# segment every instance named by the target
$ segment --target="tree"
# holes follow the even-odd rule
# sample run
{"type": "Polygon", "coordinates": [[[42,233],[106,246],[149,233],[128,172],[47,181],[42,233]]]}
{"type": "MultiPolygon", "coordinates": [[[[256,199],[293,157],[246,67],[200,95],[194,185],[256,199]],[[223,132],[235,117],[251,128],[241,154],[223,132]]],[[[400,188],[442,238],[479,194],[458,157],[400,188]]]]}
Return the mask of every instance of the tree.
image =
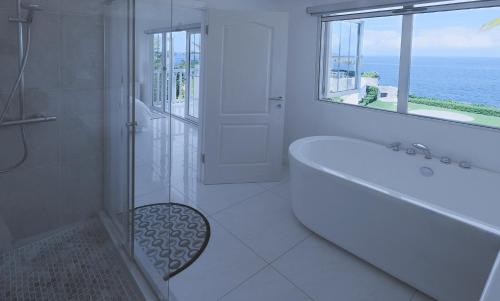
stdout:
{"type": "Polygon", "coordinates": [[[495,18],[497,19],[494,19],[485,24],[481,27],[481,30],[489,30],[495,27],[500,26],[500,18],[495,18]]]}

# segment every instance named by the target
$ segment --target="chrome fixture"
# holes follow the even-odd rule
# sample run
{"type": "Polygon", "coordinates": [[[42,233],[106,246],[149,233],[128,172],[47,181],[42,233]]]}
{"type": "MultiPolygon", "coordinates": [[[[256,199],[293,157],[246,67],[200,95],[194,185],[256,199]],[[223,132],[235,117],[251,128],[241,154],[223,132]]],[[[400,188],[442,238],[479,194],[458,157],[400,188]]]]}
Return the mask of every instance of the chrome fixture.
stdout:
{"type": "Polygon", "coordinates": [[[441,156],[440,162],[446,164],[451,164],[452,160],[448,157],[444,156],[442,158],[441,156]]]}
{"type": "Polygon", "coordinates": [[[420,169],[420,173],[425,177],[432,177],[434,174],[434,172],[432,168],[428,167],[421,167],[420,169]]]}
{"type": "Polygon", "coordinates": [[[57,119],[57,118],[53,116],[48,117],[46,116],[38,116],[40,117],[36,117],[27,119],[12,121],[6,121],[0,124],[0,128],[5,127],[7,127],[19,125],[24,125],[31,124],[49,122],[58,120],[57,119]]]}
{"type": "Polygon", "coordinates": [[[451,164],[452,161],[451,158],[444,156],[442,158],[441,156],[440,162],[446,164],[451,164]]]}
{"type": "Polygon", "coordinates": [[[18,162],[11,166],[4,169],[0,169],[0,174],[9,172],[15,170],[27,160],[28,156],[28,150],[23,123],[34,123],[24,119],[24,102],[25,98],[24,91],[24,72],[28,61],[31,45],[31,26],[34,17],[35,11],[39,11],[42,9],[37,5],[33,4],[27,5],[23,4],[21,0],[17,0],[17,16],[14,18],[9,18],[9,21],[18,24],[18,44],[19,70],[4,107],[0,111],[0,126],[7,126],[13,122],[20,125],[20,131],[23,148],[23,156],[18,162]],[[17,91],[19,94],[19,121],[5,122],[4,124],[5,119],[13,100],[17,91]],[[26,47],[24,47],[24,27],[26,27],[26,47]],[[26,17],[22,18],[23,10],[27,10],[26,17]]]}
{"type": "Polygon", "coordinates": [[[429,148],[425,145],[420,143],[415,143],[411,145],[416,149],[422,151],[424,154],[426,159],[432,159],[432,155],[429,148]]]}
{"type": "Polygon", "coordinates": [[[413,148],[412,149],[411,147],[407,149],[406,153],[409,155],[416,155],[417,151],[413,148]]]}
{"type": "Polygon", "coordinates": [[[37,4],[25,4],[19,1],[18,2],[18,12],[17,17],[12,18],[8,18],[10,22],[25,23],[32,23],[35,11],[40,11],[43,9],[37,4]],[[22,9],[27,10],[26,18],[22,18],[20,11],[22,9]]]}
{"type": "Polygon", "coordinates": [[[470,162],[466,161],[461,161],[459,164],[460,167],[464,169],[470,169],[472,168],[472,164],[470,162]]]}
{"type": "Polygon", "coordinates": [[[400,150],[402,143],[400,142],[397,142],[390,144],[387,146],[388,148],[393,150],[394,151],[400,151],[400,150]]]}

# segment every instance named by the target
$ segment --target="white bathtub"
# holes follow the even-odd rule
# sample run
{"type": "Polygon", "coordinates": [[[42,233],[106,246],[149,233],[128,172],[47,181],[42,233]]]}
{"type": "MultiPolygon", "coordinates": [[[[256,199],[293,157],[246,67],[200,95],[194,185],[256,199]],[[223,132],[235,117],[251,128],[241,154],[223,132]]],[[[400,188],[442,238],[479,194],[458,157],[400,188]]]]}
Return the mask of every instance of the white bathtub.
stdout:
{"type": "Polygon", "coordinates": [[[360,140],[338,137],[310,137],[294,142],[290,147],[290,162],[292,201],[294,213],[301,222],[316,233],[414,287],[441,301],[468,301],[479,300],[500,248],[500,174],[476,168],[468,170],[460,168],[457,164],[445,165],[437,159],[427,160],[423,155],[409,156],[403,151],[395,152],[382,145],[360,140]],[[420,174],[420,167],[431,167],[435,173],[430,178],[420,174]]]}

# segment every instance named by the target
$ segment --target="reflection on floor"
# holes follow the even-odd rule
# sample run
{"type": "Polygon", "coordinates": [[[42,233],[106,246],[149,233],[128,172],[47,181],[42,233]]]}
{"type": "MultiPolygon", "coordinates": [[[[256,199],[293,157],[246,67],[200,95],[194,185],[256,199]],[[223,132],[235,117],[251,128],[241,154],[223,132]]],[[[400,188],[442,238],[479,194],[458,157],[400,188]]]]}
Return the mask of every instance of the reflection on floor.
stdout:
{"type": "Polygon", "coordinates": [[[133,301],[141,300],[142,296],[121,259],[119,254],[100,221],[95,220],[85,222],[70,226],[54,233],[45,238],[0,254],[0,300],[129,300],[133,301]]]}
{"type": "MultiPolygon", "coordinates": [[[[273,183],[217,185],[207,186],[197,182],[198,132],[195,126],[172,119],[172,201],[190,205],[202,211],[209,219],[212,229],[212,236],[206,250],[193,265],[171,279],[169,286],[173,296],[179,301],[244,300],[273,301],[277,300],[374,301],[417,301],[432,300],[411,287],[371,266],[312,233],[302,226],[292,214],[289,187],[286,171],[281,182],[273,183]]],[[[167,119],[158,119],[153,122],[147,140],[144,135],[137,140],[141,145],[137,146],[139,158],[137,172],[137,204],[142,205],[168,201],[168,171],[169,135],[167,119]]]]}

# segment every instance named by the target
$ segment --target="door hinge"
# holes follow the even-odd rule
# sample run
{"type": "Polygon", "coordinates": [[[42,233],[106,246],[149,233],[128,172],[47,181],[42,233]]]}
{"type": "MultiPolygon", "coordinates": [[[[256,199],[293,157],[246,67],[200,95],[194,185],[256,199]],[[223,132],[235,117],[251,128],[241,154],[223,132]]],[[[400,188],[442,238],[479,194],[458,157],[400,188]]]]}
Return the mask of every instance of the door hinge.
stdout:
{"type": "Polygon", "coordinates": [[[205,34],[208,35],[209,33],[209,25],[205,25],[205,34]]]}
{"type": "Polygon", "coordinates": [[[206,162],[205,158],[205,154],[202,154],[201,156],[201,160],[202,164],[205,164],[205,160],[206,162]]]}

